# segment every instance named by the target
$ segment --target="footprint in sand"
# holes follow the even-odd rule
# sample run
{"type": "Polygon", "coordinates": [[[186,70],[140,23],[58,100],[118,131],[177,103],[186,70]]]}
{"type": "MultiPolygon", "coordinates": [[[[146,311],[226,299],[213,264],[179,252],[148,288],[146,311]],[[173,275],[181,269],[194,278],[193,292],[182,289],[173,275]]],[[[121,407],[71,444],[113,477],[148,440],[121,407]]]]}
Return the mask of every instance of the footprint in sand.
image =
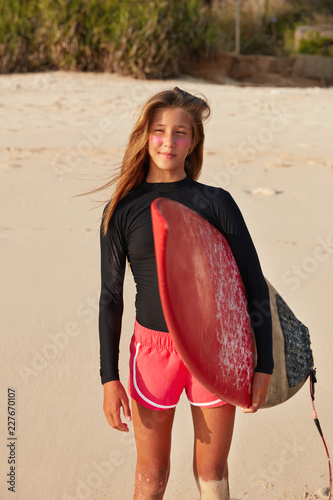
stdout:
{"type": "Polygon", "coordinates": [[[318,498],[329,498],[329,496],[330,492],[328,487],[323,487],[325,488],[322,488],[317,492],[318,498]]]}
{"type": "Polygon", "coordinates": [[[11,169],[20,168],[23,166],[20,164],[0,164],[0,168],[4,170],[5,171],[10,171],[11,169]]]}
{"type": "Polygon", "coordinates": [[[329,160],[325,160],[313,159],[309,158],[307,162],[308,165],[311,166],[316,166],[314,167],[321,166],[326,166],[331,167],[333,166],[333,162],[329,160]]]}
{"type": "Polygon", "coordinates": [[[306,490],[303,494],[302,498],[309,500],[315,500],[324,499],[328,499],[329,497],[329,488],[327,487],[322,488],[318,490],[316,494],[310,492],[308,487],[306,485],[306,490]]]}
{"type": "Polygon", "coordinates": [[[249,194],[254,195],[259,195],[270,196],[280,194],[284,193],[283,192],[283,191],[268,187],[260,187],[247,191],[249,190],[245,191],[249,194]]]}
{"type": "Polygon", "coordinates": [[[6,147],[6,149],[5,147],[6,151],[11,152],[21,152],[22,150],[21,148],[13,147],[6,147]]]}
{"type": "Polygon", "coordinates": [[[267,164],[267,167],[270,168],[288,168],[293,166],[293,163],[291,162],[285,161],[281,161],[276,163],[271,163],[267,164]]]}

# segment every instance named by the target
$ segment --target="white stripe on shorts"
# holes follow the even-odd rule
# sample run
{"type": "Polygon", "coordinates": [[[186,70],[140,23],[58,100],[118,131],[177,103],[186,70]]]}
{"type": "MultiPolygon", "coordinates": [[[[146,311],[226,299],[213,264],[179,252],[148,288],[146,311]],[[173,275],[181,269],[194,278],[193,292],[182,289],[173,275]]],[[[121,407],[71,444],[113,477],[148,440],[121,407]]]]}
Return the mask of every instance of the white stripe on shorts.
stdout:
{"type": "Polygon", "coordinates": [[[161,409],[168,409],[176,407],[177,404],[169,406],[166,406],[158,404],[148,399],[140,390],[137,384],[136,375],[136,362],[137,356],[139,351],[140,343],[138,343],[136,348],[136,352],[133,363],[133,380],[135,388],[137,392],[143,400],[150,404],[151,405],[161,409]]]}
{"type": "Polygon", "coordinates": [[[221,399],[218,399],[211,402],[201,403],[196,403],[192,402],[187,396],[187,398],[191,405],[196,406],[202,407],[203,406],[208,406],[216,404],[222,401],[221,399]]]}

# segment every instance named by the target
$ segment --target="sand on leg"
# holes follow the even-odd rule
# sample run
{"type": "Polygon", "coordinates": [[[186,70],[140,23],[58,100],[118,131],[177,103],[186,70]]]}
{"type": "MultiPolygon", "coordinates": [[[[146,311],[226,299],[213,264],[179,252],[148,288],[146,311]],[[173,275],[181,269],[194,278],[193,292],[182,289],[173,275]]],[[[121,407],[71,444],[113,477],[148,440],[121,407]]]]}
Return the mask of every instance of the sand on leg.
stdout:
{"type": "Polygon", "coordinates": [[[166,410],[158,411],[146,408],[132,399],[132,412],[133,422],[137,451],[137,459],[135,481],[134,500],[162,500],[166,488],[169,475],[170,467],[171,434],[175,411],[174,408],[166,410]]]}
{"type": "Polygon", "coordinates": [[[198,407],[191,405],[192,414],[194,429],[194,448],[193,467],[194,473],[201,496],[201,500],[230,500],[228,477],[228,468],[227,461],[231,443],[234,425],[235,413],[235,407],[229,404],[226,404],[217,408],[210,408],[198,407]]]}

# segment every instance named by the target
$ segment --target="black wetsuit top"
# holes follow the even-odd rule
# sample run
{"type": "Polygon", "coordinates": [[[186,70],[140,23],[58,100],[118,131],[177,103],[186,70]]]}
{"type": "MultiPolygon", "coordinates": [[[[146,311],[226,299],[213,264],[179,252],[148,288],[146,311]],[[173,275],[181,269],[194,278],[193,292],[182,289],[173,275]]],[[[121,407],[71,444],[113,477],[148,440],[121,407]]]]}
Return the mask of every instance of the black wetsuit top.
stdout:
{"type": "Polygon", "coordinates": [[[229,243],[241,274],[247,297],[249,310],[256,341],[258,359],[256,371],[271,374],[273,370],[272,343],[272,328],[268,290],[260,265],[256,251],[240,211],[230,194],[223,189],[204,185],[187,177],[181,181],[168,183],[144,183],[120,200],[111,218],[106,236],[101,235],[101,268],[102,280],[99,310],[99,322],[101,366],[100,373],[103,384],[109,381],[119,379],[118,362],[123,306],[123,282],[127,257],[130,265],[136,285],[136,317],[138,322],[146,328],[158,331],[168,331],[163,314],[159,294],[150,208],[152,201],[159,197],[169,198],[188,206],[207,220],[225,236],[229,243]]]}

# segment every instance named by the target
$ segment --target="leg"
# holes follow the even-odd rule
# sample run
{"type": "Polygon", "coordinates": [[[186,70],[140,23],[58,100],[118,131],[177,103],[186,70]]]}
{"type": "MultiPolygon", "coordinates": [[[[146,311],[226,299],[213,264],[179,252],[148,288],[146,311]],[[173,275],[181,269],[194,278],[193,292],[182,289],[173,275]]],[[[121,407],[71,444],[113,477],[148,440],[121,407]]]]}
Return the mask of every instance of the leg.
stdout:
{"type": "Polygon", "coordinates": [[[157,411],[144,407],[132,399],[132,413],[137,452],[137,460],[135,482],[134,500],[162,500],[166,487],[169,475],[170,465],[171,434],[175,410],[175,408],[161,411],[157,411]]]}
{"type": "Polygon", "coordinates": [[[235,407],[226,403],[225,405],[215,408],[198,407],[191,405],[195,436],[193,465],[194,473],[201,495],[201,500],[229,500],[228,468],[227,461],[231,443],[233,431],[235,414],[235,407]]]}

